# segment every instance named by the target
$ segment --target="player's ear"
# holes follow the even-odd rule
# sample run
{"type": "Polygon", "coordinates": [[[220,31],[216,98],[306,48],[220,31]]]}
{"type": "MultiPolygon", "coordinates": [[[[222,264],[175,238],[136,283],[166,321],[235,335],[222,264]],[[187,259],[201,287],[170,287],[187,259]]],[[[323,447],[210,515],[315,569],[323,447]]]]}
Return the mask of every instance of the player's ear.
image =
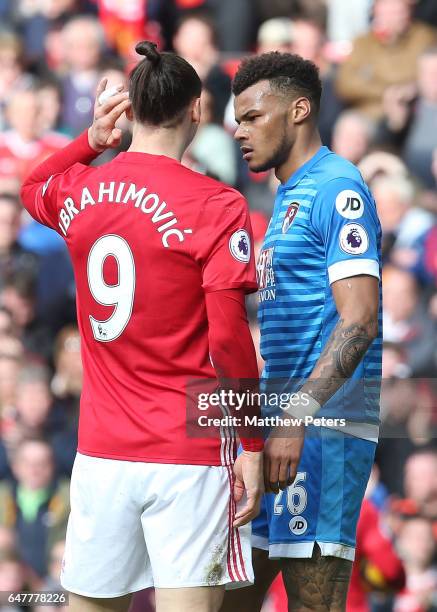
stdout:
{"type": "Polygon", "coordinates": [[[132,106],[131,105],[126,109],[125,114],[128,120],[132,122],[134,117],[133,116],[132,106]]]}
{"type": "Polygon", "coordinates": [[[201,105],[200,98],[196,98],[193,102],[191,113],[192,122],[196,124],[200,124],[201,114],[201,105]]]}
{"type": "Polygon", "coordinates": [[[293,123],[299,124],[306,120],[310,116],[311,112],[311,104],[308,98],[304,97],[301,97],[295,100],[291,106],[291,118],[293,123]]]}

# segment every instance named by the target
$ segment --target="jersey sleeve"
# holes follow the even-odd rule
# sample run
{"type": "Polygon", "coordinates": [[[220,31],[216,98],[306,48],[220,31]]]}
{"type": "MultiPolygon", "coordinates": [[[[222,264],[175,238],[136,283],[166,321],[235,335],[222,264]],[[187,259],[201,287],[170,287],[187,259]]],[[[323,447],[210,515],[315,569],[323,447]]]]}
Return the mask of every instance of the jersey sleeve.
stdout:
{"type": "Polygon", "coordinates": [[[311,217],[313,227],[323,243],[325,249],[329,280],[330,284],[338,280],[359,275],[368,275],[380,278],[380,262],[379,249],[381,234],[380,224],[377,216],[375,203],[370,193],[365,186],[352,179],[344,178],[337,178],[322,186],[315,199],[311,217]]]}
{"type": "Polygon", "coordinates": [[[194,250],[193,255],[201,267],[202,281],[202,287],[206,292],[238,288],[242,288],[248,293],[257,290],[253,248],[253,239],[247,202],[238,192],[230,188],[224,188],[207,200],[201,210],[195,231],[194,250]]]}
{"type": "Polygon", "coordinates": [[[100,154],[89,145],[87,130],[77,138],[62,149],[56,152],[32,170],[23,183],[21,190],[21,198],[24,206],[33,218],[44,225],[59,231],[58,223],[57,198],[61,183],[67,176],[69,181],[75,172],[76,163],[88,164],[100,154]]]}
{"type": "Polygon", "coordinates": [[[34,219],[40,223],[54,229],[59,232],[57,217],[57,195],[62,178],[62,174],[53,174],[45,182],[38,185],[33,185],[32,193],[23,198],[23,203],[25,207],[34,219]]]}

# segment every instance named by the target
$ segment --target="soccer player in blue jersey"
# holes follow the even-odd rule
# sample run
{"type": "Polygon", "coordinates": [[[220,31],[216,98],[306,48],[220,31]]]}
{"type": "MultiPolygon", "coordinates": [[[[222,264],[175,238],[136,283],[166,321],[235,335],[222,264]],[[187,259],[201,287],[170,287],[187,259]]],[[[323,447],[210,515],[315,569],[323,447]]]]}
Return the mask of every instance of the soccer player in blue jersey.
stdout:
{"type": "Polygon", "coordinates": [[[344,610],[355,547],[355,533],[360,507],[373,461],[378,432],[379,386],[381,371],[380,226],[373,197],[355,166],[322,146],[317,127],[321,85],[316,65],[298,56],[274,52],[246,59],[240,66],[233,84],[237,128],[236,137],[251,171],[260,172],[273,168],[280,182],[273,212],[257,266],[260,296],[259,317],[261,332],[261,353],[266,362],[262,380],[269,402],[264,408],[268,414],[272,390],[288,400],[278,408],[282,416],[296,417],[291,425],[282,420],[271,431],[265,447],[265,508],[253,525],[255,586],[226,595],[223,611],[253,612],[260,609],[267,589],[277,573],[281,570],[289,599],[289,610],[334,611],[344,610]]]}

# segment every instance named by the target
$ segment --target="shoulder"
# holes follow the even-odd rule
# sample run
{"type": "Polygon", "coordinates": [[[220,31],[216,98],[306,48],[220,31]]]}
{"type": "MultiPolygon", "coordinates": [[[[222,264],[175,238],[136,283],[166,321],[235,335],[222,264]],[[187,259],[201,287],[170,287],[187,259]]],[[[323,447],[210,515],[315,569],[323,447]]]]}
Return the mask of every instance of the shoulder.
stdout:
{"type": "Polygon", "coordinates": [[[317,193],[323,195],[324,192],[331,192],[340,189],[355,189],[368,195],[368,188],[359,170],[355,165],[344,158],[332,152],[321,161],[315,169],[313,176],[317,189],[317,193]]]}
{"type": "Polygon", "coordinates": [[[181,177],[182,175],[185,180],[188,187],[190,186],[203,189],[212,192],[226,185],[217,180],[201,173],[180,163],[175,166],[175,169],[181,177]]]}
{"type": "Polygon", "coordinates": [[[63,173],[60,175],[62,184],[69,185],[72,183],[77,185],[80,180],[88,178],[92,176],[96,173],[97,168],[80,163],[75,163],[63,173]]]}
{"type": "Polygon", "coordinates": [[[237,190],[215,179],[211,178],[191,169],[181,165],[179,171],[181,175],[180,177],[183,181],[184,188],[193,194],[196,201],[203,202],[206,207],[214,206],[220,206],[239,203],[241,205],[245,205],[246,201],[242,194],[237,190]]]}
{"type": "Polygon", "coordinates": [[[324,158],[315,178],[316,191],[312,213],[312,220],[328,219],[335,209],[344,219],[357,219],[363,215],[366,210],[371,211],[371,215],[376,215],[376,206],[370,191],[356,166],[338,155],[332,154],[324,158]]]}

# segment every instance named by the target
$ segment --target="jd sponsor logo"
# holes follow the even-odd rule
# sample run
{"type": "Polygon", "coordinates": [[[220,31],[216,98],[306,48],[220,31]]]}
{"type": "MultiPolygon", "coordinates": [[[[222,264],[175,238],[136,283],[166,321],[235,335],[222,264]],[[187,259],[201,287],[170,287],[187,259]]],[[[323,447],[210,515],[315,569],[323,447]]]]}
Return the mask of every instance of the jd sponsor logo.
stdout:
{"type": "Polygon", "coordinates": [[[295,535],[302,535],[306,532],[308,527],[307,522],[305,518],[301,516],[296,516],[294,517],[293,517],[289,524],[290,531],[295,535]]]}
{"type": "Polygon", "coordinates": [[[364,214],[364,203],[360,194],[352,190],[344,190],[338,194],[335,204],[338,212],[341,216],[350,219],[358,219],[364,214]]]}

